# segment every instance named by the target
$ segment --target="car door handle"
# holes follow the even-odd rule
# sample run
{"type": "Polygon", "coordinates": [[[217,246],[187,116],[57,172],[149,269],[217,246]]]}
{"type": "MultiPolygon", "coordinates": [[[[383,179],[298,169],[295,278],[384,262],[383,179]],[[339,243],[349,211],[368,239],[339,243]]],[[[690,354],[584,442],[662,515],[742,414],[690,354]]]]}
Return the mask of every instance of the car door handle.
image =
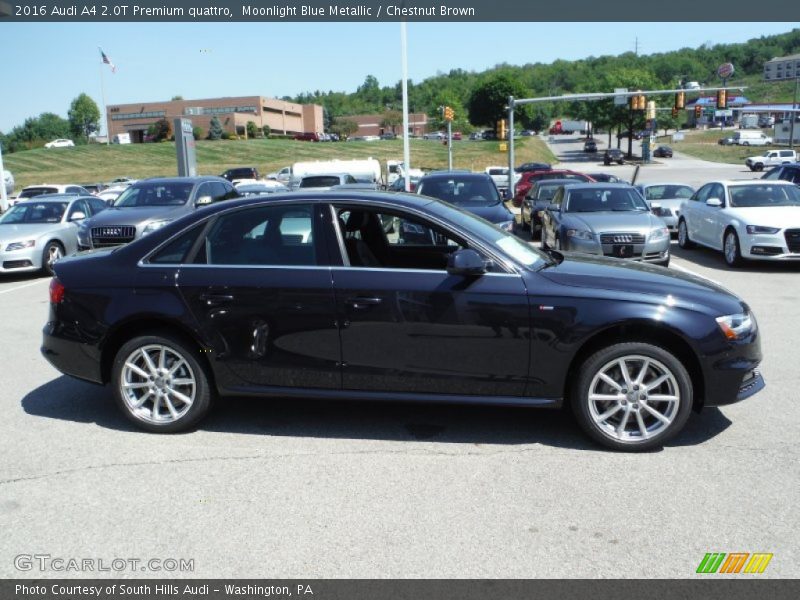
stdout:
{"type": "Polygon", "coordinates": [[[204,293],[200,295],[200,299],[204,301],[206,305],[210,307],[217,306],[228,303],[232,302],[234,300],[234,296],[230,294],[216,293],[204,293]]]}
{"type": "Polygon", "coordinates": [[[364,309],[369,307],[378,305],[382,303],[382,298],[376,297],[355,297],[347,300],[346,303],[353,308],[358,309],[364,309]]]}

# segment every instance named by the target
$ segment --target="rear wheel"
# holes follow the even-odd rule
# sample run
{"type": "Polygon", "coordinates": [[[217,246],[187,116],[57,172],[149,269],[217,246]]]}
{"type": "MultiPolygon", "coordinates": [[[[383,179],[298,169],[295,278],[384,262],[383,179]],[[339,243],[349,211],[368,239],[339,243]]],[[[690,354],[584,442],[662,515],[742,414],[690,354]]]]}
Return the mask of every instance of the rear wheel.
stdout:
{"type": "Polygon", "coordinates": [[[190,428],[206,415],[211,405],[211,392],[207,370],[197,358],[198,350],[180,339],[166,335],[146,335],[133,338],[122,346],[117,353],[112,368],[112,381],[117,402],[126,416],[138,426],[149,431],[169,433],[183,431],[190,428]]]}
{"type": "Polygon", "coordinates": [[[723,245],[723,252],[726,263],[731,267],[738,267],[743,264],[738,237],[737,233],[732,229],[728,229],[725,234],[723,245]]]}
{"type": "Polygon", "coordinates": [[[577,385],[572,389],[572,407],[580,425],[590,437],[605,447],[628,451],[644,451],[659,447],[682,429],[690,415],[693,391],[691,380],[685,367],[671,352],[648,343],[630,342],[609,346],[598,351],[588,358],[581,367],[577,385]]]}
{"type": "Polygon", "coordinates": [[[678,242],[679,246],[683,249],[692,249],[695,245],[689,238],[688,232],[688,228],[684,219],[680,219],[678,227],[678,242]]]}

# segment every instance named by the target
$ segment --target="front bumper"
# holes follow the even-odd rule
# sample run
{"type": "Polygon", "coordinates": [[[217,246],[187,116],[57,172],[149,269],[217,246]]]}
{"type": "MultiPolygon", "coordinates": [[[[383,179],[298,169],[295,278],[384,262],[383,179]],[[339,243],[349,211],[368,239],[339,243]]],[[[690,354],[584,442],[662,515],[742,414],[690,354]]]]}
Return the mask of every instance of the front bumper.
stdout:
{"type": "Polygon", "coordinates": [[[624,244],[630,247],[631,252],[622,256],[615,254],[614,244],[601,244],[598,239],[587,240],[579,238],[564,236],[564,250],[612,257],[623,258],[631,260],[658,263],[664,262],[670,258],[670,238],[666,237],[656,241],[637,244],[624,244]]]}
{"type": "Polygon", "coordinates": [[[794,247],[790,248],[786,238],[786,232],[782,230],[775,234],[756,234],[740,236],[740,250],[743,257],[754,260],[787,261],[800,261],[800,248],[794,247]]]}
{"type": "MultiPolygon", "coordinates": [[[[42,267],[42,249],[37,246],[30,248],[26,248],[21,250],[11,251],[0,250],[0,273],[18,273],[39,271],[42,267]]],[[[7,242],[3,242],[3,247],[7,246],[7,242]]]]}

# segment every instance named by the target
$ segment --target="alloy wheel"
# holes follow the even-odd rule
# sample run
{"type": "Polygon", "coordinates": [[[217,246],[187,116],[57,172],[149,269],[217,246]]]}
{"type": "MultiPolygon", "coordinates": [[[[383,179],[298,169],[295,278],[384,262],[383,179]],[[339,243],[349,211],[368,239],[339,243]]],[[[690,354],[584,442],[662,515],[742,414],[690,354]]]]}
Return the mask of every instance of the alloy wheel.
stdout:
{"type": "Polygon", "coordinates": [[[664,433],[674,421],[681,407],[681,394],[676,375],[663,363],[653,358],[641,355],[626,355],[605,363],[595,374],[589,387],[588,401],[589,413],[597,429],[604,435],[618,442],[625,443],[643,442],[664,433]]]}

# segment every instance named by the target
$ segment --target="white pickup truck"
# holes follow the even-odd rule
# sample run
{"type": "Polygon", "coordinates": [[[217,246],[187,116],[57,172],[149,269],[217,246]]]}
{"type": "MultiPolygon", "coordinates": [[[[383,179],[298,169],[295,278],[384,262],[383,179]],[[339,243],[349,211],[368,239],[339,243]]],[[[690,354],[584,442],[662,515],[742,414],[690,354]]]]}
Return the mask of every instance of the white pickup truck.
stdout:
{"type": "Polygon", "coordinates": [[[798,160],[796,151],[792,150],[769,150],[758,156],[748,157],[745,161],[745,165],[752,171],[761,171],[766,167],[770,167],[795,162],[798,160]]]}

